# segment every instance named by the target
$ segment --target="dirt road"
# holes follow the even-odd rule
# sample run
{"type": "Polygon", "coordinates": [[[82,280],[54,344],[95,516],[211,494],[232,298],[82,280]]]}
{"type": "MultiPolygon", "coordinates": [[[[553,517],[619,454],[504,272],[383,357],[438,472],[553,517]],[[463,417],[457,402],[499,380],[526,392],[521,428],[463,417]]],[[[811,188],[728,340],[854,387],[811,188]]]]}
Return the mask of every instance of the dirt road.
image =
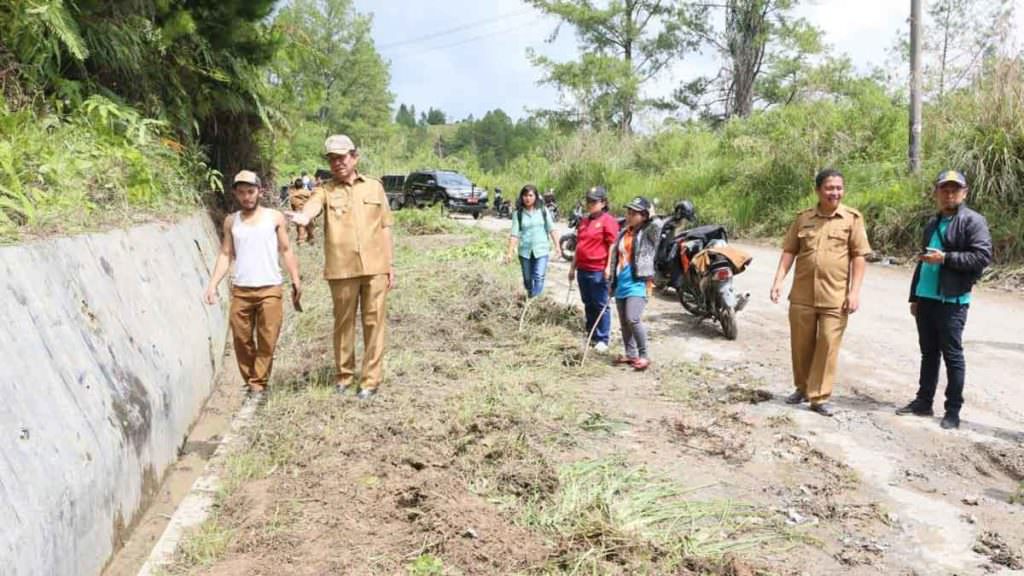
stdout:
{"type": "MultiPolygon", "coordinates": [[[[739,290],[752,292],[751,302],[739,316],[739,339],[728,342],[711,323],[699,324],[681,308],[671,291],[653,298],[645,315],[652,329],[652,357],[655,362],[706,357],[751,371],[776,397],[750,409],[762,416],[792,418],[803,440],[853,469],[865,491],[880,505],[895,528],[895,535],[879,547],[883,564],[920,574],[972,574],[1003,570],[1016,564],[1000,556],[1002,548],[1021,550],[1024,543],[1024,507],[1008,503],[1018,482],[1024,479],[1024,392],[1020,387],[1024,366],[1024,297],[981,289],[975,293],[964,337],[968,366],[962,429],[951,433],[939,429],[938,419],[895,416],[894,410],[914,397],[919,358],[914,324],[906,302],[911,275],[909,269],[870,265],[863,288],[861,310],[851,317],[843,345],[835,402],[840,411],[834,419],[824,418],[802,408],[787,407],[780,399],[791,391],[787,314],[786,304],[772,305],[767,295],[780,252],[772,247],[738,244],[755,256],[750,269],[735,280],[739,290]]],[[[561,302],[569,289],[566,263],[556,262],[549,270],[546,293],[561,302]]],[[[476,222],[459,220],[497,231],[508,229],[509,221],[486,219],[476,222]]],[[[936,409],[941,417],[942,397],[936,399],[936,409]]],[[[778,479],[764,478],[766,486],[778,479]]]]}

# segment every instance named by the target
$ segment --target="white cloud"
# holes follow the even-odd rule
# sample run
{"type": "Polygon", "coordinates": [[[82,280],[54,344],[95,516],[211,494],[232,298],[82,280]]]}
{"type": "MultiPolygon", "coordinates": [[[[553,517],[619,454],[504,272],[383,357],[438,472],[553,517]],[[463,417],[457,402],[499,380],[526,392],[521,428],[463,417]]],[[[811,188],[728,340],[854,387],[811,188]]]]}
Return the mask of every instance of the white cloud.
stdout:
{"type": "MultiPolygon", "coordinates": [[[[570,28],[565,28],[554,45],[544,42],[558,23],[518,0],[439,0],[431,3],[418,0],[354,0],[358,11],[375,13],[373,35],[384,56],[391,59],[392,88],[398,103],[411,103],[421,112],[432,106],[443,109],[450,118],[459,119],[471,114],[478,118],[490,109],[501,108],[514,117],[524,117],[526,109],[557,106],[559,93],[549,86],[536,86],[542,74],[525,57],[528,46],[559,61],[575,57],[575,38],[570,28]],[[478,24],[429,39],[413,41],[427,35],[440,33],[471,23],[478,24]],[[399,41],[405,44],[388,48],[399,41]]],[[[799,7],[797,12],[824,31],[826,41],[838,54],[846,53],[860,71],[883,65],[897,32],[907,24],[911,2],[904,0],[819,0],[799,7]]],[[[666,95],[682,81],[700,75],[714,74],[719,69],[714,55],[693,55],[659,76],[647,90],[651,96],[666,95]]],[[[1017,9],[1017,30],[1024,26],[1024,10],[1017,9]]]]}

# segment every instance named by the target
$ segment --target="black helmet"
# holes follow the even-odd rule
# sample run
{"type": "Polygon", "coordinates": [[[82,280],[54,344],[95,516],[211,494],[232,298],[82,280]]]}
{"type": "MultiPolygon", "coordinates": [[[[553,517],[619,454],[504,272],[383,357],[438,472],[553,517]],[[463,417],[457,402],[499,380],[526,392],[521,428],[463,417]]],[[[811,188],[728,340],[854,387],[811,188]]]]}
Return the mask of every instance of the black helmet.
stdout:
{"type": "Polygon", "coordinates": [[[674,210],[674,216],[677,218],[692,221],[695,219],[695,209],[693,204],[688,200],[682,200],[675,205],[674,210]]]}

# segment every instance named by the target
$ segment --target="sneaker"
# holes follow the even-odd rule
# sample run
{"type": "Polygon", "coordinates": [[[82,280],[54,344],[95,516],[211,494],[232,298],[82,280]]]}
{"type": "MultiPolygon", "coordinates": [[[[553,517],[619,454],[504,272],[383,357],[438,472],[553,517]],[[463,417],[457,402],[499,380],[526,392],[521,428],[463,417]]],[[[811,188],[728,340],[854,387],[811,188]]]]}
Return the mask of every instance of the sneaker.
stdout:
{"type": "Polygon", "coordinates": [[[357,389],[354,384],[345,385],[339,384],[335,384],[335,393],[340,396],[352,396],[356,395],[357,389]]]}
{"type": "Polygon", "coordinates": [[[831,403],[826,402],[818,404],[812,404],[810,408],[813,411],[821,415],[828,417],[833,417],[835,414],[835,410],[831,403]]]}
{"type": "Polygon", "coordinates": [[[795,391],[784,400],[788,404],[795,405],[803,403],[807,401],[806,396],[800,391],[795,391]]]}
{"type": "Polygon", "coordinates": [[[376,389],[363,389],[358,392],[357,398],[362,401],[369,400],[376,396],[377,392],[376,389]]]}
{"type": "Polygon", "coordinates": [[[921,403],[917,400],[915,400],[896,410],[896,415],[902,415],[911,414],[924,417],[930,417],[934,415],[934,412],[932,408],[921,403]]]}
{"type": "Polygon", "coordinates": [[[650,360],[646,358],[641,357],[634,360],[631,364],[634,370],[639,371],[643,371],[647,369],[650,365],[650,360]]]}
{"type": "Polygon", "coordinates": [[[958,429],[960,425],[960,420],[958,415],[947,413],[943,418],[940,425],[942,429],[958,429]]]}
{"type": "Polygon", "coordinates": [[[594,352],[602,354],[607,353],[609,348],[607,343],[603,342],[597,342],[594,346],[594,352]]]}

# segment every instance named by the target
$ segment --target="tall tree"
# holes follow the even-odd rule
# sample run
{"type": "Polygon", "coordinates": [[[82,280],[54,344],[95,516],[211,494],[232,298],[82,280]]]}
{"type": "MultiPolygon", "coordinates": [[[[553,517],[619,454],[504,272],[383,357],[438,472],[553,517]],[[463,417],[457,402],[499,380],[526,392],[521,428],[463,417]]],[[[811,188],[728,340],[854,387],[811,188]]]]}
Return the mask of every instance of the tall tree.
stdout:
{"type": "Polygon", "coordinates": [[[279,102],[294,114],[317,123],[325,134],[339,131],[363,138],[376,135],[390,125],[393,96],[388,88],[390,77],[387,64],[376,50],[370,34],[371,18],[355,11],[352,0],[293,0],[275,17],[274,26],[284,36],[284,44],[272,66],[272,72],[277,84],[279,102]]]}
{"type": "Polygon", "coordinates": [[[416,125],[416,121],[414,109],[410,110],[403,102],[397,112],[395,117],[395,121],[398,125],[413,129],[416,125]]]}
{"type": "Polygon", "coordinates": [[[929,21],[924,43],[925,55],[928,61],[925,72],[928,79],[929,92],[941,98],[947,91],[959,88],[981,69],[985,54],[992,53],[1006,37],[1014,9],[1013,0],[932,0],[927,7],[929,21]]]}
{"type": "MultiPolygon", "coordinates": [[[[653,105],[653,101],[643,98],[642,88],[671,62],[697,45],[697,39],[688,32],[692,29],[692,9],[688,4],[658,0],[611,0],[602,8],[590,0],[526,0],[532,5],[544,12],[556,16],[575,30],[582,56],[576,61],[556,62],[530,49],[529,56],[533,64],[545,70],[544,82],[558,87],[573,108],[561,111],[562,116],[575,116],[578,124],[593,126],[614,126],[625,132],[631,131],[636,114],[653,105]]],[[[560,27],[550,36],[552,41],[557,37],[560,27]]]]}
{"type": "Polygon", "coordinates": [[[820,32],[806,21],[792,15],[798,0],[726,0],[721,4],[705,4],[695,28],[704,43],[718,52],[723,60],[723,66],[715,78],[697,78],[676,92],[676,98],[692,108],[703,107],[705,113],[712,116],[750,116],[763,88],[768,102],[787,90],[778,91],[780,84],[789,84],[791,97],[795,96],[800,75],[810,67],[809,56],[823,54],[824,47],[820,40],[820,32]],[[767,76],[768,83],[761,81],[767,76]]]}
{"type": "Polygon", "coordinates": [[[431,107],[428,111],[426,115],[426,123],[430,125],[443,125],[447,123],[447,119],[445,114],[442,110],[431,107]]]}

